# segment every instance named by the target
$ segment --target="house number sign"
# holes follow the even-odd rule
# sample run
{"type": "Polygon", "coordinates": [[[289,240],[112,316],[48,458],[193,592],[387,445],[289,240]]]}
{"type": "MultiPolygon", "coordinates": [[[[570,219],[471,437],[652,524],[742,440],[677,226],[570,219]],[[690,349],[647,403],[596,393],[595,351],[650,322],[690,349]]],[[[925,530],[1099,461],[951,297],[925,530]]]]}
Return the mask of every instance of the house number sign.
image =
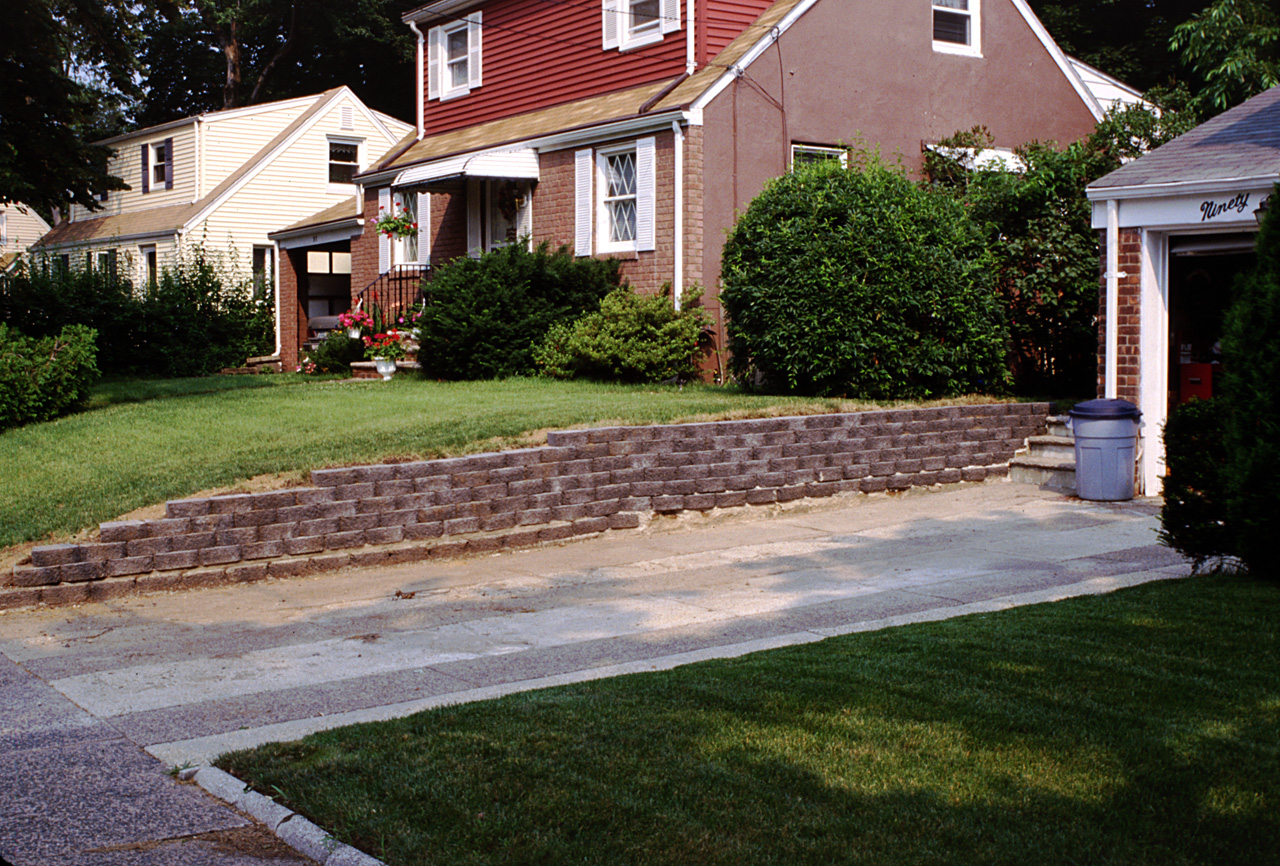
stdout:
{"type": "Polygon", "coordinates": [[[1223,201],[1208,200],[1201,202],[1199,207],[1201,214],[1201,222],[1209,221],[1228,213],[1244,214],[1247,209],[1250,197],[1250,193],[1239,193],[1233,198],[1223,201]]]}

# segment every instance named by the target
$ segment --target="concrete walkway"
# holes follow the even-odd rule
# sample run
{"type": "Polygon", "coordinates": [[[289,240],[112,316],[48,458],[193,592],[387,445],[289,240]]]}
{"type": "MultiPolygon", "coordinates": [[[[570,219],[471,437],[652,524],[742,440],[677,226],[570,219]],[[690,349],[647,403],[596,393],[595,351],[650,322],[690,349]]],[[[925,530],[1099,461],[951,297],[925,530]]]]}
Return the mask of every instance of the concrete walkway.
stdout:
{"type": "Polygon", "coordinates": [[[1156,543],[1157,511],[1152,503],[1090,504],[1013,483],[989,483],[943,490],[821,500],[782,509],[745,509],[715,517],[659,518],[642,531],[492,556],[119,600],[112,603],[0,613],[0,854],[17,866],[95,863],[298,863],[296,855],[236,844],[260,829],[193,787],[171,781],[165,767],[207,762],[218,753],[354,722],[398,716],[429,707],[617,674],[653,670],[877,628],[1099,592],[1190,572],[1179,556],[1156,543]]]}

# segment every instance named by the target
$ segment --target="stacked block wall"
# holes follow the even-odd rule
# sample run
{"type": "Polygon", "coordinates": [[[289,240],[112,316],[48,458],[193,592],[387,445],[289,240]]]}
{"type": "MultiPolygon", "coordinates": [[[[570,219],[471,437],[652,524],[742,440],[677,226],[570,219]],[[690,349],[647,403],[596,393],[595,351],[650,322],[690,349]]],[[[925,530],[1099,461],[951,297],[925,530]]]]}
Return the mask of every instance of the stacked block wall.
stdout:
{"type": "Polygon", "coordinates": [[[549,432],[547,446],[443,459],[312,471],[312,487],[168,502],[164,519],[101,523],[98,541],[35,547],[29,564],[17,565],[0,591],[0,607],[101,599],[138,591],[206,585],[411,561],[433,556],[487,551],[641,526],[641,512],[663,513],[777,503],[844,492],[876,492],[984,479],[1007,474],[1009,460],[1029,436],[1045,431],[1048,403],[974,405],[655,426],[549,432]]]}

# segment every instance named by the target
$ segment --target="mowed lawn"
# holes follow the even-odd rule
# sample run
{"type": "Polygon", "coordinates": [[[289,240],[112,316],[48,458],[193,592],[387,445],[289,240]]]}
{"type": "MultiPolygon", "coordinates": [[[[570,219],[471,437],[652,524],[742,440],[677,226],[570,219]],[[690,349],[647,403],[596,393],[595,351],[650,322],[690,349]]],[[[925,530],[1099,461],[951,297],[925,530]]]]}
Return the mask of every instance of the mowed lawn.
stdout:
{"type": "Polygon", "coordinates": [[[849,410],[868,406],[839,401],[750,395],[733,388],[693,385],[682,388],[627,386],[531,379],[441,384],[402,374],[390,382],[319,381],[294,374],[155,381],[135,380],[102,383],[83,412],[0,433],[0,547],[75,532],[141,507],[273,473],[288,473],[301,482],[309,469],[333,465],[458,454],[510,445],[531,431],[572,426],[666,422],[685,419],[849,410]]]}
{"type": "Polygon", "coordinates": [[[219,765],[315,821],[336,837],[394,865],[447,864],[917,864],[1188,864],[1258,866],[1280,859],[1280,586],[1238,577],[1201,577],[1146,585],[1110,594],[851,636],[729,660],[540,691],[312,735],[304,740],[222,757],[219,765]]]}

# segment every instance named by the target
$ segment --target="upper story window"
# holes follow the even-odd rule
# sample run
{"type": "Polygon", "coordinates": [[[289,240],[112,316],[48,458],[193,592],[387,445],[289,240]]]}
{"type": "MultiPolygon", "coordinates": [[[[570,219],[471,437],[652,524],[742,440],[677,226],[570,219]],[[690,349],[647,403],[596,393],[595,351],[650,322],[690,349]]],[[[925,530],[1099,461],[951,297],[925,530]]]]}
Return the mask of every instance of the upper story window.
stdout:
{"type": "Polygon", "coordinates": [[[174,188],[174,151],[172,138],[168,138],[161,142],[140,145],[141,161],[140,170],[142,193],[147,193],[155,189],[162,189],[170,190],[174,188]]]}
{"type": "Polygon", "coordinates": [[[662,41],[666,34],[680,29],[680,0],[602,0],[603,48],[607,50],[616,48],[625,51],[662,41]]]}
{"type": "Polygon", "coordinates": [[[428,37],[428,99],[446,100],[466,95],[481,85],[482,12],[476,10],[460,20],[430,29],[428,37]]]}
{"type": "Polygon", "coordinates": [[[980,29],[979,8],[980,0],[931,0],[933,27],[932,47],[935,51],[980,56],[980,29]]]}
{"type": "Polygon", "coordinates": [[[336,139],[330,138],[328,142],[328,182],[334,184],[351,184],[359,166],[359,142],[351,140],[336,139]]]}

